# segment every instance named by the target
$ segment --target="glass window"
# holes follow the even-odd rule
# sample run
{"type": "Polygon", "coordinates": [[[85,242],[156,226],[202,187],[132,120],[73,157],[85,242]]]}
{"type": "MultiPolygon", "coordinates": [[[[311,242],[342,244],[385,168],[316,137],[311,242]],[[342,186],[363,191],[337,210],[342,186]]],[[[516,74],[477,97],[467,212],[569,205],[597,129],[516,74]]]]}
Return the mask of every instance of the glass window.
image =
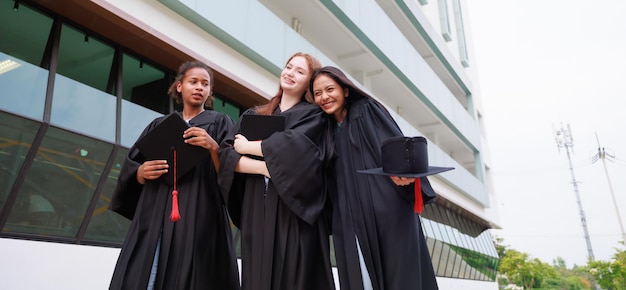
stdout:
{"type": "Polygon", "coordinates": [[[53,22],[52,18],[33,9],[23,3],[19,3],[16,8],[13,1],[2,1],[0,4],[0,51],[6,54],[37,66],[41,66],[44,62],[43,58],[53,22]]]}
{"type": "Polygon", "coordinates": [[[102,174],[104,166],[112,150],[112,145],[56,128],[49,127],[34,160],[25,176],[24,183],[18,193],[16,206],[11,209],[4,231],[34,234],[45,236],[62,237],[76,237],[78,231],[102,174]]]}
{"type": "Polygon", "coordinates": [[[496,280],[497,270],[499,260],[497,256],[497,252],[495,252],[495,246],[492,239],[490,232],[486,231],[475,239],[478,241],[476,242],[484,246],[487,250],[483,249],[481,256],[484,262],[484,272],[487,277],[491,280],[496,280]],[[490,251],[488,249],[493,249],[492,255],[489,254],[490,251]]]}
{"type": "Polygon", "coordinates": [[[437,225],[433,222],[425,218],[422,218],[424,231],[427,242],[429,253],[432,258],[434,255],[434,243],[436,240],[434,233],[434,229],[437,225]]]}
{"type": "Polygon", "coordinates": [[[444,248],[444,243],[438,240],[436,240],[434,244],[433,257],[432,255],[434,269],[437,276],[445,276],[445,263],[446,265],[445,259],[443,256],[445,251],[444,248]]]}
{"type": "Polygon", "coordinates": [[[170,99],[167,93],[170,83],[167,78],[165,72],[128,54],[123,54],[122,74],[123,82],[123,99],[162,114],[168,114],[170,111],[170,99]]]}
{"type": "Polygon", "coordinates": [[[424,234],[425,237],[428,238],[434,238],[435,236],[433,232],[432,225],[432,221],[426,218],[420,216],[419,218],[421,219],[422,227],[424,234]]]}
{"type": "Polygon", "coordinates": [[[497,272],[498,259],[495,253],[495,247],[490,235],[489,231],[480,231],[480,225],[457,213],[443,207],[433,205],[428,208],[428,216],[433,219],[422,218],[425,231],[428,235],[427,242],[437,276],[489,281],[495,281],[497,272]],[[479,233],[479,236],[472,236],[479,233]]]}
{"type": "Polygon", "coordinates": [[[122,243],[127,233],[130,226],[130,220],[114,212],[108,210],[109,204],[117,183],[117,179],[122,165],[128,152],[128,149],[119,149],[113,165],[106,180],[101,194],[98,200],[83,240],[101,241],[122,243]]]}
{"type": "Polygon", "coordinates": [[[121,145],[130,148],[135,142],[141,133],[152,120],[170,112],[170,98],[167,92],[169,84],[166,72],[124,53],[123,58],[122,89],[123,93],[121,119],[121,145]]]}
{"type": "Polygon", "coordinates": [[[240,109],[236,106],[226,101],[222,98],[215,96],[215,98],[213,104],[213,108],[215,111],[222,112],[228,115],[236,122],[239,118],[241,113],[240,109]]]}
{"type": "MultiPolygon", "coordinates": [[[[454,239],[453,228],[447,225],[445,225],[441,228],[444,232],[444,237],[446,237],[444,241],[447,245],[449,251],[449,255],[456,255],[456,251],[454,250],[458,247],[456,247],[456,242],[454,239]]],[[[446,273],[450,272],[454,264],[450,263],[449,262],[446,266],[446,273]]]]}
{"type": "Polygon", "coordinates": [[[18,173],[23,165],[24,159],[28,152],[38,130],[39,130],[40,124],[36,122],[21,118],[5,113],[0,113],[0,210],[4,206],[18,173]]]}
{"type": "MultiPolygon", "coordinates": [[[[447,239],[443,234],[444,231],[441,229],[445,226],[444,225],[443,223],[435,222],[433,221],[433,225],[434,231],[433,231],[435,239],[442,241],[447,242],[447,239]]],[[[442,220],[441,213],[442,208],[438,206],[436,207],[432,207],[433,211],[433,220],[439,221],[441,221],[442,220]]]]}
{"type": "Polygon", "coordinates": [[[114,143],[115,141],[116,107],[117,99],[113,96],[89,86],[68,78],[61,75],[57,75],[55,81],[51,116],[50,122],[55,125],[90,136],[96,137],[114,143]]]}
{"type": "Polygon", "coordinates": [[[0,87],[4,88],[0,92],[0,109],[39,120],[43,120],[43,113],[46,85],[49,71],[39,68],[45,62],[43,58],[53,22],[52,18],[37,11],[22,3],[15,5],[15,1],[1,1],[0,6],[0,87]]]}
{"type": "MultiPolygon", "coordinates": [[[[457,227],[455,230],[455,234],[459,242],[460,247],[457,251],[463,258],[466,263],[462,265],[462,269],[461,273],[465,272],[467,267],[476,266],[473,262],[475,247],[472,242],[472,241],[476,240],[467,235],[460,232],[457,227]]],[[[471,222],[465,220],[459,215],[455,213],[454,218],[458,220],[459,227],[468,227],[467,224],[471,222]]]]}
{"type": "Polygon", "coordinates": [[[490,231],[486,230],[478,237],[482,237],[483,243],[486,247],[485,253],[494,257],[498,258],[499,256],[497,250],[495,246],[493,237],[491,236],[490,231]]]}
{"type": "Polygon", "coordinates": [[[64,24],[62,27],[59,49],[57,73],[104,92],[114,95],[113,89],[115,81],[114,74],[112,74],[112,67],[115,49],[85,32],[76,29],[68,25],[64,24]]]}
{"type": "Polygon", "coordinates": [[[451,211],[446,209],[445,212],[451,222],[451,224],[454,226],[449,228],[450,246],[455,256],[460,258],[452,265],[453,269],[456,278],[459,274],[464,272],[467,267],[467,258],[466,249],[464,246],[464,240],[463,236],[459,233],[458,227],[460,227],[460,217],[455,213],[451,211]],[[461,263],[461,260],[464,260],[464,263],[461,263]]]}
{"type": "MultiPolygon", "coordinates": [[[[43,237],[61,238],[65,241],[77,238],[88,243],[122,243],[132,222],[107,209],[116,184],[120,168],[128,151],[139,135],[153,119],[170,112],[172,107],[179,110],[183,107],[174,103],[167,93],[173,71],[159,68],[138,57],[123,53],[122,49],[79,28],[68,24],[54,25],[55,19],[19,1],[0,1],[0,87],[4,88],[0,93],[0,207],[7,216],[6,224],[0,226],[2,232],[27,234],[36,239],[43,237]],[[43,120],[46,95],[52,96],[49,126],[40,144],[32,144],[41,124],[33,120],[43,120]],[[18,173],[24,166],[24,157],[34,152],[34,159],[24,174],[22,186],[10,195],[18,173]],[[50,57],[56,57],[57,69],[52,93],[47,91],[50,57]],[[51,55],[53,28],[60,30],[58,55],[51,55]],[[116,132],[116,120],[119,96],[121,103],[120,132],[116,132]],[[113,160],[110,155],[117,140],[122,147],[113,160]],[[114,163],[108,172],[103,172],[107,162],[112,159],[114,163]],[[76,237],[80,229],[85,229],[84,236],[76,237]],[[8,200],[12,202],[11,208],[4,204],[8,200]],[[84,219],[90,216],[86,229],[84,219]]],[[[212,109],[227,114],[237,121],[241,112],[240,108],[228,102],[226,96],[216,96],[212,109]]],[[[241,234],[233,227],[236,238],[241,234]]]]}
{"type": "Polygon", "coordinates": [[[156,118],[162,116],[162,114],[122,99],[122,121],[120,126],[121,128],[121,145],[125,147],[130,148],[137,140],[140,135],[150,122],[156,118]]]}
{"type": "Polygon", "coordinates": [[[58,73],[55,80],[51,117],[51,123],[69,130],[80,132],[89,136],[98,137],[111,142],[115,142],[116,98],[112,95],[115,81],[115,76],[111,72],[114,53],[114,48],[85,33],[67,25],[62,25],[58,59],[58,73]]]}
{"type": "Polygon", "coordinates": [[[0,109],[16,114],[38,120],[43,120],[43,115],[48,76],[48,71],[23,61],[0,52],[0,89],[0,109]]]}

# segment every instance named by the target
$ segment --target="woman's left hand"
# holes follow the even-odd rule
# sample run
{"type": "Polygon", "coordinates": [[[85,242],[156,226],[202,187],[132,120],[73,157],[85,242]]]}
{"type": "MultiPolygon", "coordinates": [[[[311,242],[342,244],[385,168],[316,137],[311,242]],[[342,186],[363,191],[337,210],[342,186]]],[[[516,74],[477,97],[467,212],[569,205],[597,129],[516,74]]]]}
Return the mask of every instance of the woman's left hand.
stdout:
{"type": "Polygon", "coordinates": [[[202,147],[211,151],[217,151],[220,145],[208,134],[206,130],[198,127],[192,127],[184,131],[183,138],[185,138],[185,143],[196,146],[202,147]]]}

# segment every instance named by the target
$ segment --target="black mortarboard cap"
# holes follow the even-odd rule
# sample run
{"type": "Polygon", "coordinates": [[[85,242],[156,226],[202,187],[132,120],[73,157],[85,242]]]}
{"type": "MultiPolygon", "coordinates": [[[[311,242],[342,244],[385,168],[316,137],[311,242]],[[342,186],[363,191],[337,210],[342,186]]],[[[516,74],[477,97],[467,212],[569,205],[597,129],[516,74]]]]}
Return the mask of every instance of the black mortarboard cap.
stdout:
{"type": "Polygon", "coordinates": [[[414,193],[415,197],[414,204],[414,212],[419,213],[423,212],[424,203],[430,203],[435,198],[436,194],[427,177],[428,176],[455,169],[452,167],[446,167],[430,166],[428,161],[427,144],[426,138],[420,136],[414,137],[397,136],[384,140],[381,145],[381,149],[382,167],[365,170],[357,170],[358,173],[392,176],[398,176],[410,178],[416,178],[414,185],[414,193]]]}
{"type": "Polygon", "coordinates": [[[240,126],[240,133],[250,141],[262,140],[266,139],[276,132],[285,130],[285,116],[281,115],[264,115],[244,114],[242,118],[240,126]]]}
{"type": "Polygon", "coordinates": [[[358,170],[359,173],[379,175],[396,176],[415,178],[432,175],[455,169],[452,167],[447,167],[429,166],[427,150],[427,143],[426,138],[420,136],[416,137],[411,137],[399,136],[387,139],[382,142],[381,149],[382,167],[365,170],[358,170]]]}
{"type": "Polygon", "coordinates": [[[136,142],[136,146],[147,160],[167,160],[169,167],[167,173],[159,178],[163,180],[168,184],[172,185],[174,181],[174,171],[176,171],[177,180],[179,179],[195,166],[201,160],[202,160],[210,154],[209,150],[202,147],[188,144],[184,142],[183,133],[189,126],[178,113],[173,113],[167,117],[152,130],[136,142]],[[176,152],[176,163],[174,163],[174,155],[176,152]]]}

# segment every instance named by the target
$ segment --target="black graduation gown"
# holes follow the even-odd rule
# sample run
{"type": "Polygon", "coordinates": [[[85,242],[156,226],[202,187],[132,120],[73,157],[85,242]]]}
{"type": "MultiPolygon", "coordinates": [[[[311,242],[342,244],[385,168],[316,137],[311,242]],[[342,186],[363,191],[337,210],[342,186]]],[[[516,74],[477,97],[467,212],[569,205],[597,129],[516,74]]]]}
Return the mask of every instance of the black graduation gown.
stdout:
{"type": "MultiPolygon", "coordinates": [[[[220,147],[220,171],[218,175],[219,183],[233,221],[241,230],[242,244],[242,289],[264,290],[275,289],[296,290],[309,289],[313,290],[334,289],[334,285],[329,256],[329,232],[327,224],[320,216],[326,198],[322,186],[322,165],[323,157],[319,146],[323,127],[322,111],[315,105],[302,102],[284,112],[273,113],[286,116],[286,129],[273,135],[262,141],[262,150],[271,178],[266,186],[264,176],[258,175],[235,173],[234,168],[241,156],[232,147],[234,136],[239,130],[238,122],[220,147]]],[[[249,110],[243,114],[254,114],[254,110],[249,110]]]]}
{"type": "MultiPolygon", "coordinates": [[[[383,176],[360,174],[357,170],[376,168],[382,166],[380,151],[382,141],[393,136],[402,136],[402,132],[393,119],[368,97],[357,101],[352,105],[342,125],[336,129],[334,138],[337,158],[334,163],[335,169],[330,171],[330,194],[333,204],[332,231],[340,283],[342,290],[359,290],[363,288],[355,235],[358,239],[374,289],[379,290],[421,289],[426,290],[438,289],[431,261],[421,226],[419,217],[413,212],[414,198],[413,186],[396,186],[388,176],[383,176]]],[[[425,202],[430,202],[434,197],[433,192],[426,178],[422,178],[423,196],[425,202]]]]}
{"type": "MultiPolygon", "coordinates": [[[[123,245],[112,278],[110,289],[146,289],[159,236],[162,238],[155,289],[239,289],[238,269],[228,216],[217,185],[215,168],[210,156],[203,160],[185,175],[177,180],[178,199],[181,218],[176,223],[170,220],[172,198],[171,194],[173,187],[161,180],[147,181],[143,186],[136,181],[137,168],[146,160],[133,145],[128,154],[125,163],[120,172],[117,185],[110,204],[109,208],[132,221],[130,228],[123,245]]],[[[225,114],[206,110],[190,120],[190,125],[203,128],[219,143],[233,126],[233,121],[225,114]]],[[[159,117],[149,124],[139,138],[145,135],[159,124],[166,117],[159,117]]]]}

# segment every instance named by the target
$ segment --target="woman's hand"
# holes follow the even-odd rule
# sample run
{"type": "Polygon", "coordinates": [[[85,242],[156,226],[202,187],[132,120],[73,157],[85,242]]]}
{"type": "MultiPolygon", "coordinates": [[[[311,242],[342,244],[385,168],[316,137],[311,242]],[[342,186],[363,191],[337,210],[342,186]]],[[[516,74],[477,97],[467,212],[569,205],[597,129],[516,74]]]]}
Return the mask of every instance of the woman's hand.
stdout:
{"type": "Polygon", "coordinates": [[[209,150],[212,152],[217,152],[219,148],[219,144],[208,134],[206,130],[198,127],[192,127],[184,131],[183,138],[185,138],[185,143],[196,146],[199,146],[209,150]]]}
{"type": "Polygon", "coordinates": [[[218,156],[219,145],[213,138],[213,137],[209,135],[207,131],[201,128],[197,127],[191,127],[183,132],[183,138],[185,138],[185,143],[196,146],[199,146],[209,150],[211,155],[211,159],[216,170],[219,171],[219,154],[218,156]]]}
{"type": "Polygon", "coordinates": [[[409,185],[414,182],[416,178],[412,178],[396,176],[390,176],[392,180],[396,185],[400,186],[404,186],[409,185]]]}
{"type": "Polygon", "coordinates": [[[145,184],[145,180],[154,180],[158,178],[164,174],[168,172],[168,165],[166,160],[152,160],[144,162],[142,165],[140,165],[137,171],[137,181],[141,184],[145,184]]]}
{"type": "Polygon", "coordinates": [[[249,141],[244,135],[238,134],[233,137],[235,137],[233,146],[236,152],[242,155],[249,154],[258,156],[262,156],[261,147],[261,141],[249,141]]]}

